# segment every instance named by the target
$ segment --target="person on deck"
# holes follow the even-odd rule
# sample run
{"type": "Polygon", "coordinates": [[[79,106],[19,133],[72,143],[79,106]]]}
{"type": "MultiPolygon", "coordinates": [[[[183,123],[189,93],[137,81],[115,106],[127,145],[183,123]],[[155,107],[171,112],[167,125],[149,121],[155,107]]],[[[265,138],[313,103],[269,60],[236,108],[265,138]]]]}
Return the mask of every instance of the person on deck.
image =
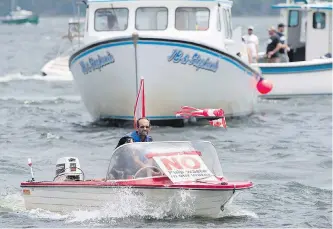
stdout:
{"type": "Polygon", "coordinates": [[[268,59],[268,63],[278,63],[279,61],[279,55],[278,50],[280,49],[282,44],[281,45],[279,37],[276,33],[276,29],[274,27],[270,27],[268,30],[269,36],[270,36],[267,45],[266,50],[266,54],[268,59]]]}
{"type": "Polygon", "coordinates": [[[284,33],[284,29],[285,27],[283,23],[281,23],[278,25],[278,29],[277,34],[278,35],[280,39],[280,43],[282,44],[284,48],[279,49],[279,54],[280,62],[289,62],[289,58],[287,52],[288,51],[290,50],[288,46],[285,44],[286,40],[284,33]]]}
{"type": "Polygon", "coordinates": [[[249,50],[249,55],[250,63],[257,63],[258,61],[259,40],[257,36],[253,33],[254,28],[253,26],[249,26],[248,29],[248,34],[244,36],[243,36],[245,44],[246,44],[249,50]]]}
{"type": "Polygon", "coordinates": [[[126,136],[128,136],[132,138],[134,142],[151,142],[153,141],[152,137],[148,135],[150,130],[150,121],[146,118],[141,118],[137,120],[137,125],[136,130],[132,132],[127,134],[126,136]]]}
{"type": "Polygon", "coordinates": [[[266,49],[266,53],[268,60],[269,63],[276,63],[280,62],[279,53],[278,51],[281,49],[289,48],[286,44],[282,44],[280,40],[280,37],[277,35],[276,30],[274,27],[270,27],[268,30],[270,37],[268,41],[268,44],[266,49]]]}

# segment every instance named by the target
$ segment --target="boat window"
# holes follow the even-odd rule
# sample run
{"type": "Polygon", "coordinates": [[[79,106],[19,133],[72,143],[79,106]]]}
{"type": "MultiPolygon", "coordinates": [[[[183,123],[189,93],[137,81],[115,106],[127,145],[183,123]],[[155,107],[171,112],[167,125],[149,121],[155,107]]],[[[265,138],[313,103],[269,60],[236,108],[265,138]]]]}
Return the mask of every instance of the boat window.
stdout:
{"type": "Polygon", "coordinates": [[[307,24],[307,13],[306,11],[302,11],[301,16],[301,27],[300,38],[300,42],[306,42],[307,24]]]}
{"type": "Polygon", "coordinates": [[[225,38],[230,38],[230,33],[228,23],[227,17],[227,13],[226,9],[222,9],[222,13],[224,26],[224,30],[225,38]]]}
{"type": "Polygon", "coordinates": [[[221,17],[218,9],[217,11],[217,31],[221,31],[221,17]]]}
{"type": "Polygon", "coordinates": [[[209,26],[209,22],[210,12],[208,8],[202,7],[180,7],[176,9],[175,22],[175,26],[177,30],[186,30],[190,31],[201,30],[203,31],[208,30],[209,26]]]}
{"type": "Polygon", "coordinates": [[[227,15],[228,23],[229,37],[231,40],[232,36],[232,29],[231,14],[231,10],[229,9],[227,9],[227,15]]]}
{"type": "Polygon", "coordinates": [[[87,15],[86,18],[87,16],[86,24],[85,22],[86,28],[87,33],[88,32],[89,26],[88,27],[89,23],[89,13],[85,14],[87,15]]]}
{"type": "Polygon", "coordinates": [[[168,9],[164,7],[141,7],[136,10],[136,22],[135,26],[137,30],[163,30],[167,29],[168,23],[168,9]]]}
{"type": "Polygon", "coordinates": [[[295,10],[291,10],[290,12],[289,10],[289,20],[288,27],[294,27],[298,26],[299,21],[298,23],[299,12],[295,10]]]}
{"type": "Polygon", "coordinates": [[[326,25],[326,14],[323,12],[314,12],[313,15],[313,28],[316,29],[324,29],[326,25]]]}
{"type": "Polygon", "coordinates": [[[128,25],[128,14],[129,12],[127,8],[104,8],[102,9],[97,9],[95,12],[95,30],[98,31],[123,31],[127,29],[128,25]]]}

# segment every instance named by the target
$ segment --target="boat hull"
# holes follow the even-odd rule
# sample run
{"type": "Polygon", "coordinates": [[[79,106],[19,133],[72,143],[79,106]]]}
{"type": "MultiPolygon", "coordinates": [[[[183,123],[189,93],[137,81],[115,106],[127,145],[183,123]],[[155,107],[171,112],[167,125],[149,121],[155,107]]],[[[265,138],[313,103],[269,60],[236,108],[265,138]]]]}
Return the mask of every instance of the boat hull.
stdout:
{"type": "Polygon", "coordinates": [[[239,116],[251,114],[257,101],[256,83],[259,78],[258,72],[244,63],[238,58],[218,50],[196,43],[171,39],[151,38],[139,38],[136,51],[131,38],[111,39],[102,41],[83,47],[71,56],[69,63],[71,72],[79,90],[83,101],[88,111],[94,119],[110,119],[133,120],[133,109],[141,76],[145,78],[145,97],[147,117],[153,120],[159,120],[176,119],[175,112],[179,110],[181,106],[191,106],[201,108],[222,108],[227,116],[239,116]]]}
{"type": "Polygon", "coordinates": [[[16,18],[2,19],[2,23],[7,24],[23,24],[27,23],[34,24],[38,24],[39,22],[39,16],[37,15],[31,15],[31,16],[20,18],[16,18]]]}
{"type": "Polygon", "coordinates": [[[261,95],[261,97],[266,98],[284,98],[289,97],[300,96],[332,94],[332,59],[324,59],[322,60],[318,60],[299,62],[269,64],[267,63],[261,63],[253,65],[260,68],[262,72],[263,77],[273,83],[273,88],[271,92],[265,95],[261,95]]]}
{"type": "Polygon", "coordinates": [[[140,202],[140,208],[148,213],[154,213],[158,207],[164,214],[177,215],[185,215],[217,218],[225,204],[229,203],[236,190],[186,190],[167,188],[130,188],[108,187],[25,187],[23,193],[25,205],[27,210],[36,209],[38,208],[54,212],[67,213],[78,210],[85,210],[89,211],[96,210],[105,210],[114,206],[122,206],[129,201],[133,203],[133,201],[140,202]]]}

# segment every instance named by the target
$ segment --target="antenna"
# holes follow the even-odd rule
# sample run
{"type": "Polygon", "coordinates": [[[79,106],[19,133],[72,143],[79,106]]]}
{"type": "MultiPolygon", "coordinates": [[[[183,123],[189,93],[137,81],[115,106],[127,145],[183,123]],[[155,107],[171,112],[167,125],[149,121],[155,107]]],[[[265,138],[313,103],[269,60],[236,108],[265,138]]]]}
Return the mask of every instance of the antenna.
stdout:
{"type": "Polygon", "coordinates": [[[135,31],[132,35],[133,45],[134,45],[135,57],[135,62],[136,78],[136,94],[138,94],[138,86],[139,88],[138,81],[138,67],[137,52],[137,45],[139,37],[139,36],[135,31]]]}
{"type": "Polygon", "coordinates": [[[32,182],[35,181],[32,167],[32,163],[31,158],[28,158],[28,165],[29,165],[32,178],[31,180],[32,182]]]}

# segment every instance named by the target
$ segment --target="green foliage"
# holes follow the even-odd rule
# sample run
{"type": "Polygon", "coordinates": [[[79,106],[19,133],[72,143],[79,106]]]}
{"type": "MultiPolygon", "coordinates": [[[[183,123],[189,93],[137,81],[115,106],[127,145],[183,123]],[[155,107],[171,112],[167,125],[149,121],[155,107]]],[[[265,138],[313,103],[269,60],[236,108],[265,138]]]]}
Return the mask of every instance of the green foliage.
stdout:
{"type": "MultiPolygon", "coordinates": [[[[73,15],[73,3],[77,0],[16,0],[17,5],[24,9],[31,10],[39,14],[44,16],[65,15],[73,15]]],[[[271,6],[278,3],[285,2],[285,0],[233,0],[233,4],[232,13],[235,16],[257,16],[272,15],[276,15],[280,12],[277,10],[272,10],[271,6]]],[[[7,14],[10,9],[10,0],[0,0],[0,14],[7,14]]],[[[332,2],[332,0],[329,1],[332,2]]]]}

